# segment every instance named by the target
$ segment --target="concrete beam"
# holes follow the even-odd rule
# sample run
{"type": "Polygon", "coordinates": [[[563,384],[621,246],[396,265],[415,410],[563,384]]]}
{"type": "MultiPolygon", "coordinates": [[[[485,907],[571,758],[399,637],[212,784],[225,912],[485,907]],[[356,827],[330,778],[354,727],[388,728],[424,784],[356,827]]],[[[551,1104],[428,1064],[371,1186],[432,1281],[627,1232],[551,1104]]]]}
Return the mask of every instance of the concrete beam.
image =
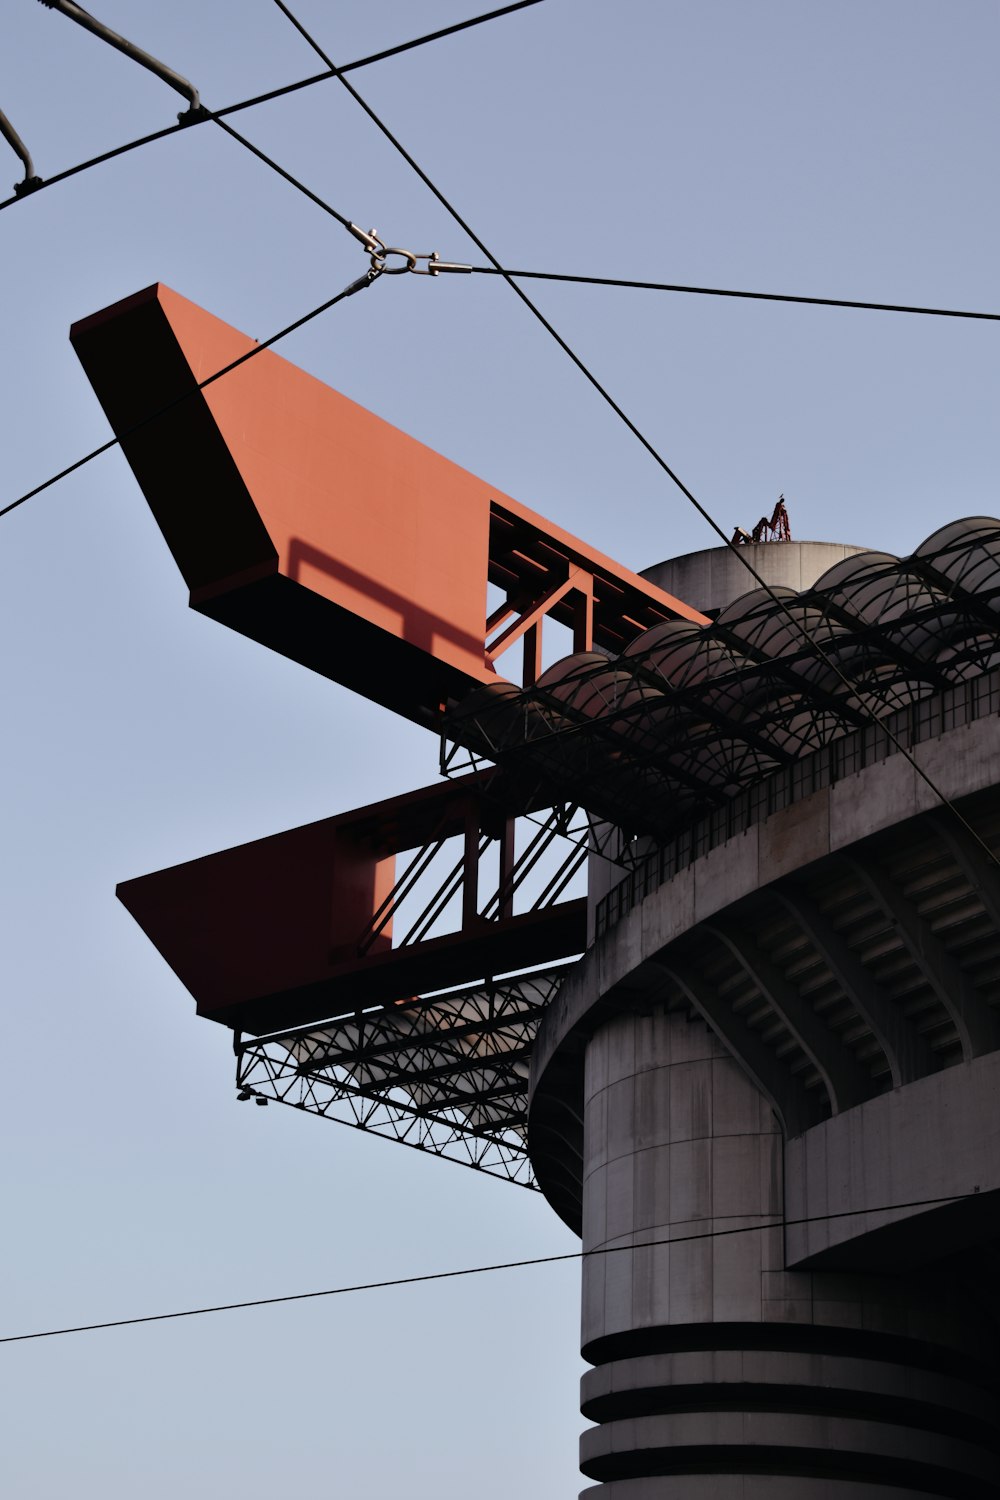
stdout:
{"type": "Polygon", "coordinates": [[[894,1271],[928,1263],[972,1245],[995,1242],[1000,1231],[1000,1116],[995,1105],[1000,1092],[1000,1051],[937,1072],[905,1088],[883,1094],[785,1143],[786,1267],[894,1271]]]}
{"type": "Polygon", "coordinates": [[[716,918],[702,926],[723,942],[753,982],[763,993],[822,1077],[830,1100],[832,1113],[837,1114],[870,1097],[874,1091],[872,1078],[773,963],[735,922],[716,918]]]}
{"type": "Polygon", "coordinates": [[[660,964],[664,971],[679,987],[691,1005],[702,1017],[736,1061],[753,1080],[771,1105],[782,1124],[786,1137],[799,1135],[817,1121],[821,1113],[820,1101],[810,1099],[804,1087],[763,1040],[702,977],[690,963],[683,961],[671,954],[669,962],[660,964]]]}
{"type": "Polygon", "coordinates": [[[847,857],[845,861],[855,878],[863,882],[884,912],[894,924],[913,961],[918,965],[954,1023],[962,1044],[964,1062],[1000,1047],[1000,1018],[981,997],[968,977],[909,900],[881,867],[873,863],[847,857]]]}
{"type": "Polygon", "coordinates": [[[1000,928],[1000,870],[995,861],[949,810],[942,809],[929,814],[929,820],[938,836],[945,842],[957,864],[978,894],[994,925],[1000,928]]]}
{"type": "Polygon", "coordinates": [[[772,888],[776,896],[798,923],[875,1036],[887,1059],[895,1088],[933,1072],[934,1062],[929,1046],[890,998],[811,898],[800,892],[793,892],[782,884],[772,888]]]}

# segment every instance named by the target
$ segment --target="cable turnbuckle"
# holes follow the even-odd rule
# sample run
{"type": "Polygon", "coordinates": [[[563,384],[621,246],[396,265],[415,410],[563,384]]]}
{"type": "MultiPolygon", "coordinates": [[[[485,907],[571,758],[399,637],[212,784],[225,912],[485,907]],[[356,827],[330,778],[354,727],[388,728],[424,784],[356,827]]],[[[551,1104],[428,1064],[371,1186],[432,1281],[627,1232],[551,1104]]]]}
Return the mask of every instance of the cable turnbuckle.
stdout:
{"type": "Polygon", "coordinates": [[[378,275],[387,274],[391,275],[411,273],[418,275],[436,276],[442,272],[461,273],[472,273],[471,265],[442,261],[436,251],[421,254],[402,248],[385,245],[375,229],[365,232],[352,223],[346,227],[368,250],[371,260],[371,270],[378,275]],[[401,258],[402,264],[396,265],[387,264],[391,256],[401,258]]]}

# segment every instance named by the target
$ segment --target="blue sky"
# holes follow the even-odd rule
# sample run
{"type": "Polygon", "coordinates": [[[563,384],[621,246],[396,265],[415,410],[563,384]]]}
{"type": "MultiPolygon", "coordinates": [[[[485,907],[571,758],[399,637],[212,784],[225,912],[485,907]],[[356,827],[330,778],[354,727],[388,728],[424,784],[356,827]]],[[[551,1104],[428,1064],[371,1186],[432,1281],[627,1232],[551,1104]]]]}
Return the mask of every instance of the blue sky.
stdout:
{"type": "MultiPolygon", "coordinates": [[[[2,1333],[571,1250],[575,1243],[538,1196],[294,1112],[235,1105],[228,1033],[194,1018],[193,1004],[113,897],[116,881],[425,783],[436,775],[431,737],[188,611],[182,583],[122,457],[111,453],[4,519],[0,533],[4,747],[0,937],[6,1048],[2,1333]]],[[[1000,22],[991,0],[811,3],[548,0],[528,11],[354,74],[352,79],[502,260],[514,266],[1000,311],[995,68],[1000,22]]],[[[255,1500],[307,1486],[323,1494],[438,1500],[576,1493],[578,1268],[569,1264],[411,1289],[3,1348],[1,1482],[17,1500],[233,1493],[255,1500]]],[[[724,526],[750,525],[785,492],[795,535],[906,551],[947,519],[997,510],[997,326],[539,284],[531,295],[724,526]]],[[[364,269],[361,246],[209,124],[23,200],[0,215],[1,505],[105,439],[108,429],[66,338],[71,321],[159,279],[260,339],[325,299],[364,269]]],[[[499,280],[391,278],[286,341],[286,356],[633,568],[712,543],[702,523],[499,280]]],[[[0,17],[0,105],[27,141],[42,177],[173,119],[182,102],[160,83],[34,0],[8,0],[0,17]]],[[[340,87],[331,82],[241,116],[238,126],[350,217],[397,243],[477,262],[478,254],[340,87]]],[[[93,0],[97,14],[192,79],[211,107],[317,71],[317,61],[270,0],[93,0]]],[[[340,61],[476,13],[474,0],[297,1],[296,12],[340,61]]],[[[20,173],[0,142],[0,197],[20,173]]]]}

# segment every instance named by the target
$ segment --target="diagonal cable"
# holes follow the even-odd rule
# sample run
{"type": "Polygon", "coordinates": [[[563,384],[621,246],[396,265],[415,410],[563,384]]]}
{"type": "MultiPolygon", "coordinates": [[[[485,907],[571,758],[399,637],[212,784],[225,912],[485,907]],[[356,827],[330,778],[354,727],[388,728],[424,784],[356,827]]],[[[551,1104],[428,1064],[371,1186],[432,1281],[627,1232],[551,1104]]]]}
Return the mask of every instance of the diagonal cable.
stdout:
{"type": "MultiPolygon", "coordinates": [[[[506,1270],[524,1268],[570,1261],[581,1261],[667,1245],[709,1240],[855,1217],[859,1211],[852,1209],[789,1219],[768,1215],[774,1222],[676,1235],[623,1245],[610,1245],[583,1250],[388,1279],[374,1282],[340,1286],[316,1291],[287,1294],[175,1311],[44,1330],[17,1335],[0,1336],[0,1345],[138,1325],[169,1321],[222,1312],[310,1300],[460,1278],[506,1270]]],[[[872,1213],[885,1213],[941,1206],[970,1198],[978,1194],[978,1188],[972,1192],[956,1193],[941,1197],[876,1206],[866,1211],[872,1213]]]]}
{"type": "MultiPolygon", "coordinates": [[[[776,604],[811,651],[857,699],[860,707],[884,732],[936,798],[950,812],[994,865],[1000,868],[1000,860],[892,730],[859,693],[857,687],[816,640],[746,556],[744,547],[735,546],[721,526],[647,437],[489,249],[423,169],[347,78],[340,76],[339,81],[465,233],[553,339],[721,541],[736,557],[766,595],[776,604]]],[[[334,68],[332,60],[282,0],[273,2],[328,67],[334,68]]]]}
{"type": "Polygon", "coordinates": [[[9,207],[31,192],[52,186],[120,156],[213,118],[217,120],[286,96],[349,72],[361,69],[542,2],[542,0],[515,0],[517,1],[353,60],[336,69],[330,69],[264,92],[214,111],[208,111],[149,133],[97,155],[44,179],[39,178],[26,168],[26,179],[31,188],[19,183],[19,190],[0,202],[0,211],[9,207]]]}
{"type": "Polygon", "coordinates": [[[235,370],[263,351],[267,349],[357,292],[364,290],[377,278],[378,273],[369,271],[334,296],[297,319],[198,383],[180,396],[143,418],[120,434],[115,436],[0,509],[1,518],[103,454],[118,446],[125,440],[150,423],[235,370]]]}
{"type": "Polygon", "coordinates": [[[453,269],[472,274],[501,275],[506,278],[527,279],[725,298],[908,314],[973,320],[1000,321],[1000,313],[817,296],[797,295],[658,282],[623,278],[495,267],[461,265],[453,269]]]}

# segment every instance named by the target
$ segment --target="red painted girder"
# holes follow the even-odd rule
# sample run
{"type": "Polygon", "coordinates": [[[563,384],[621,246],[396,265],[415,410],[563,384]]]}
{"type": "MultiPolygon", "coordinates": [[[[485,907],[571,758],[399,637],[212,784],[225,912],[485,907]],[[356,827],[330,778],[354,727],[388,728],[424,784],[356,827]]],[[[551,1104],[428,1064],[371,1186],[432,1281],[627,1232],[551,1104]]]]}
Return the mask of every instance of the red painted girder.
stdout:
{"type": "Polygon", "coordinates": [[[595,577],[595,639],[616,643],[632,617],[647,623],[678,616],[703,622],[705,618],[267,349],[201,392],[197,383],[255,347],[254,341],[162,285],[155,285],[74,325],[71,339],[190,590],[191,606],[417,722],[436,728],[442,705],[497,677],[485,655],[488,578],[501,575],[522,592],[528,576],[557,578],[563,568],[581,568],[595,577]]]}

